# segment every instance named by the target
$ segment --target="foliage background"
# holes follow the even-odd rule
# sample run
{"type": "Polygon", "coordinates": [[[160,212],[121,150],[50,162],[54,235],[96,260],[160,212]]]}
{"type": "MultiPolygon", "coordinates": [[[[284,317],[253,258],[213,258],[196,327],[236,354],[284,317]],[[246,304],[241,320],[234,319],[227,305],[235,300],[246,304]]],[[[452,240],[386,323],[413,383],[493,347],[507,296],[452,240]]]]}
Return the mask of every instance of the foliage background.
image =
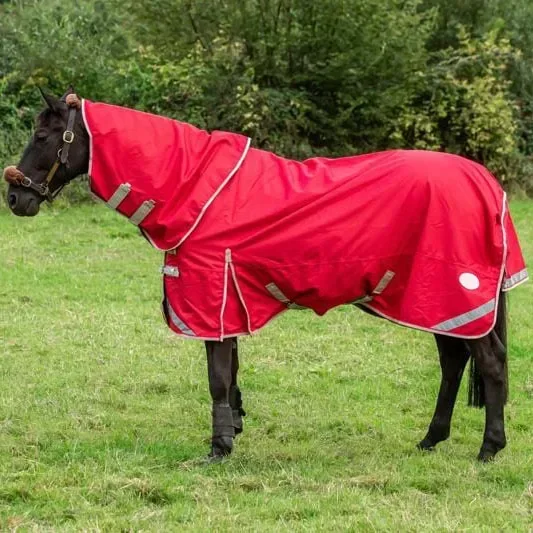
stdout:
{"type": "MultiPolygon", "coordinates": [[[[68,4],[59,0],[0,1],[0,164],[15,161],[31,131],[34,116],[40,107],[37,85],[59,95],[71,82],[81,95],[167,115],[210,129],[223,129],[246,133],[257,145],[291,157],[302,158],[314,155],[344,155],[397,147],[444,150],[464,155],[487,165],[510,190],[533,191],[533,4],[528,0],[276,0],[82,0],[68,4]]],[[[78,199],[80,191],[72,190],[71,198],[78,199]]]]}

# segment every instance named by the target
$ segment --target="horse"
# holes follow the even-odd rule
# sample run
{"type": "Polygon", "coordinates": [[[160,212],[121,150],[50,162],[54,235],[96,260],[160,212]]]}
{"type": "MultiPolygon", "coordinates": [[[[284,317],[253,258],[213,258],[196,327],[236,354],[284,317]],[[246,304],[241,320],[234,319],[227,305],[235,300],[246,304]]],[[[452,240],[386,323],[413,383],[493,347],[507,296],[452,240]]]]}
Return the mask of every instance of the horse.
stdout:
{"type": "MultiPolygon", "coordinates": [[[[72,179],[88,173],[94,181],[90,186],[108,205],[129,217],[154,246],[165,251],[167,260],[162,272],[170,299],[164,307],[168,325],[180,336],[205,340],[209,387],[212,403],[212,432],[208,460],[217,462],[232,452],[235,437],[242,432],[245,413],[237,377],[239,368],[238,335],[256,330],[251,302],[262,298],[267,315],[263,322],[286,309],[310,306],[320,314],[339,303],[350,303],[373,315],[432,333],[435,338],[442,376],[434,413],[426,434],[416,447],[430,451],[449,437],[453,410],[466,364],[470,359],[469,405],[485,408],[485,428],[478,459],[484,462],[490,461],[505,447],[504,408],[508,393],[506,305],[505,291],[527,279],[527,273],[506,207],[505,194],[494,178],[481,166],[462,158],[444,153],[439,161],[465,169],[463,174],[475,175],[476,191],[491,191],[501,204],[494,219],[484,211],[482,203],[474,200],[458,214],[450,207],[451,215],[472,216],[496,227],[487,248],[489,255],[498,254],[489,302],[436,325],[422,318],[407,320],[398,315],[392,303],[388,311],[381,295],[390,290],[390,298],[402,298],[402,287],[393,291],[394,279],[401,278],[401,264],[374,279],[365,273],[350,278],[357,288],[353,290],[343,281],[347,279],[339,261],[333,264],[328,283],[336,288],[335,298],[325,293],[319,298],[305,289],[294,295],[280,289],[280,283],[265,283],[268,290],[255,297],[247,287],[251,284],[230,245],[223,242],[233,229],[231,218],[227,213],[209,217],[210,207],[230,200],[222,194],[231,184],[243,179],[248,158],[263,157],[257,150],[252,153],[247,140],[238,136],[215,136],[179,122],[180,132],[176,121],[157,122],[159,130],[149,131],[141,143],[146,151],[161,142],[165,144],[165,157],[189,161],[195,170],[201,166],[200,178],[191,186],[187,175],[173,209],[162,208],[156,218],[155,201],[134,196],[135,183],[110,183],[110,176],[120,171],[118,159],[135,159],[128,172],[142,174],[145,183],[158,180],[158,169],[152,169],[162,156],[146,155],[137,149],[124,154],[119,141],[121,122],[140,119],[139,112],[130,110],[113,124],[111,115],[120,108],[103,108],[98,131],[88,125],[88,114],[97,112],[97,107],[85,107],[70,87],[60,99],[41,92],[47,107],[37,116],[36,129],[16,166],[6,167],[4,177],[8,181],[7,204],[16,216],[36,216],[44,200],[51,202],[72,179]],[[213,311],[208,293],[198,297],[202,311],[183,319],[173,307],[188,286],[173,286],[188,274],[180,260],[184,240],[194,231],[208,226],[209,219],[217,228],[228,217],[226,233],[216,233],[216,242],[226,253],[221,260],[220,289],[224,301],[220,313],[213,311]],[[211,161],[193,162],[188,153],[206,145],[212,151],[224,145],[224,159],[212,168],[211,161]],[[180,207],[191,196],[202,196],[194,218],[180,207]],[[212,332],[206,324],[227,315],[226,330],[212,332]],[[215,193],[204,194],[205,184],[221,169],[220,181],[213,185],[215,193]],[[97,143],[110,146],[102,157],[93,154],[97,143]],[[176,226],[177,236],[174,241],[166,236],[169,226],[176,226]],[[183,141],[183,146],[173,146],[170,137],[183,141]],[[239,325],[232,325],[232,314],[239,315],[239,325]],[[158,227],[150,226],[151,217],[157,219],[158,227]],[[116,137],[119,145],[110,141],[116,137]],[[188,226],[182,226],[188,216],[188,226]]],[[[274,163],[285,165],[292,181],[302,180],[301,174],[312,168],[328,176],[330,166],[338,165],[341,173],[366,160],[365,173],[372,172],[378,159],[343,158],[336,160],[311,159],[304,163],[279,160],[274,163]]],[[[403,162],[418,157],[429,165],[417,182],[406,181],[402,190],[407,199],[424,189],[436,194],[439,170],[432,167],[433,155],[407,152],[385,157],[388,166],[399,157],[403,162]]],[[[396,229],[406,218],[405,207],[395,209],[396,190],[379,208],[380,216],[388,216],[378,246],[389,247],[396,229]]],[[[464,271],[459,278],[464,293],[475,293],[480,284],[479,276],[464,271]]],[[[356,180],[344,176],[328,181],[329,190],[340,186],[342,195],[354,204],[356,197],[344,188],[356,180]]],[[[433,298],[421,284],[409,289],[420,302],[433,298]]],[[[427,314],[438,314],[441,307],[455,304],[433,301],[424,303],[427,314]]],[[[267,209],[265,200],[242,210],[241,217],[251,217],[250,211],[267,209]]],[[[430,244],[437,252],[445,243],[442,237],[430,237],[430,244]]],[[[175,188],[157,184],[165,198],[175,195],[175,188]]],[[[299,206],[306,214],[302,224],[310,227],[313,210],[299,206]]],[[[307,176],[295,188],[305,190],[314,178],[307,176]]],[[[452,198],[466,195],[466,178],[461,178],[463,191],[452,198]]],[[[328,223],[324,222],[318,233],[328,235],[328,223]]],[[[265,265],[272,259],[264,252],[260,259],[265,265]]],[[[247,190],[244,203],[252,201],[253,193],[247,190]]],[[[414,278],[412,261],[405,275],[414,278]]],[[[302,239],[293,252],[306,249],[302,239]]],[[[421,226],[411,225],[411,232],[421,233],[421,226]]],[[[393,178],[387,177],[383,185],[385,192],[393,178]]],[[[311,197],[318,202],[324,195],[320,192],[311,197]]],[[[341,239],[348,230],[344,229],[334,238],[341,239]]],[[[275,202],[282,209],[285,202],[278,198],[275,202]]],[[[277,228],[275,220],[271,219],[269,228],[277,228]]],[[[402,246],[415,239],[412,233],[402,246]]],[[[365,234],[363,223],[357,233],[365,234]]],[[[320,249],[330,247],[327,241],[320,249]]],[[[438,190],[450,189],[446,184],[438,190]]]]}

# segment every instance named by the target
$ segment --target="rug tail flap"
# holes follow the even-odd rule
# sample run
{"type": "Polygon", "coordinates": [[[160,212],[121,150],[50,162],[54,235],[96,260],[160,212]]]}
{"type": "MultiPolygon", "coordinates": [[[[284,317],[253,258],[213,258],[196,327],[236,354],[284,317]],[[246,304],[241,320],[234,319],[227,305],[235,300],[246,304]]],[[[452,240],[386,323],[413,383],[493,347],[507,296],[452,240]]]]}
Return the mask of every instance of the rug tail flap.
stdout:
{"type": "Polygon", "coordinates": [[[501,290],[507,291],[528,280],[528,273],[523,255],[520,246],[518,237],[509,211],[507,211],[504,224],[507,240],[507,255],[505,265],[505,272],[501,290]]]}

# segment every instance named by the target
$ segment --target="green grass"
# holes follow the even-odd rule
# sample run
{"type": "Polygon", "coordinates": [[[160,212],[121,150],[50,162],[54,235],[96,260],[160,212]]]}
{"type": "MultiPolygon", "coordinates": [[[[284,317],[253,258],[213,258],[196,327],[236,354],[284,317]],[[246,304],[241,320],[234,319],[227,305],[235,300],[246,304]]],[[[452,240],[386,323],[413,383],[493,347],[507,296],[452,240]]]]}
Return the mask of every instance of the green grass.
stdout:
{"type": "MultiPolygon", "coordinates": [[[[167,330],[160,315],[160,257],[125,220],[100,205],[67,210],[46,210],[34,219],[18,219],[3,211],[0,215],[0,505],[0,529],[28,531],[205,531],[209,530],[284,531],[530,531],[533,526],[533,283],[510,292],[510,342],[511,398],[506,411],[508,446],[492,465],[481,465],[474,460],[482,440],[484,412],[467,408],[463,386],[455,415],[451,438],[431,454],[415,451],[415,444],[423,435],[431,417],[440,376],[433,336],[388,324],[348,307],[335,310],[322,319],[306,312],[286,313],[253,338],[241,341],[241,384],[248,415],[244,434],[237,439],[234,457],[220,465],[206,467],[197,460],[207,453],[210,433],[210,404],[202,342],[180,341],[167,330]]],[[[512,209],[527,258],[533,265],[533,202],[513,202],[512,209]]]]}

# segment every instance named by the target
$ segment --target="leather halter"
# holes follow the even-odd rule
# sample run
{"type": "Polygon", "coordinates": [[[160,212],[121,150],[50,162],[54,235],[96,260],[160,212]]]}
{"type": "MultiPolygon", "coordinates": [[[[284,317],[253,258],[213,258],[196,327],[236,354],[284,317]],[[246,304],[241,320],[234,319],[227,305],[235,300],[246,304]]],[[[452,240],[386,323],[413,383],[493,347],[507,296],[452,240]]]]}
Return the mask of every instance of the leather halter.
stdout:
{"type": "Polygon", "coordinates": [[[32,189],[51,203],[57,195],[61,191],[65,184],[59,186],[56,190],[50,191],[50,184],[60,166],[67,164],[70,147],[74,140],[75,136],[73,129],[74,127],[77,109],[74,106],[70,108],[67,123],[67,127],[62,136],[63,146],[57,151],[57,158],[53,165],[47,174],[45,180],[41,183],[35,183],[31,178],[24,176],[19,185],[32,189]]]}

